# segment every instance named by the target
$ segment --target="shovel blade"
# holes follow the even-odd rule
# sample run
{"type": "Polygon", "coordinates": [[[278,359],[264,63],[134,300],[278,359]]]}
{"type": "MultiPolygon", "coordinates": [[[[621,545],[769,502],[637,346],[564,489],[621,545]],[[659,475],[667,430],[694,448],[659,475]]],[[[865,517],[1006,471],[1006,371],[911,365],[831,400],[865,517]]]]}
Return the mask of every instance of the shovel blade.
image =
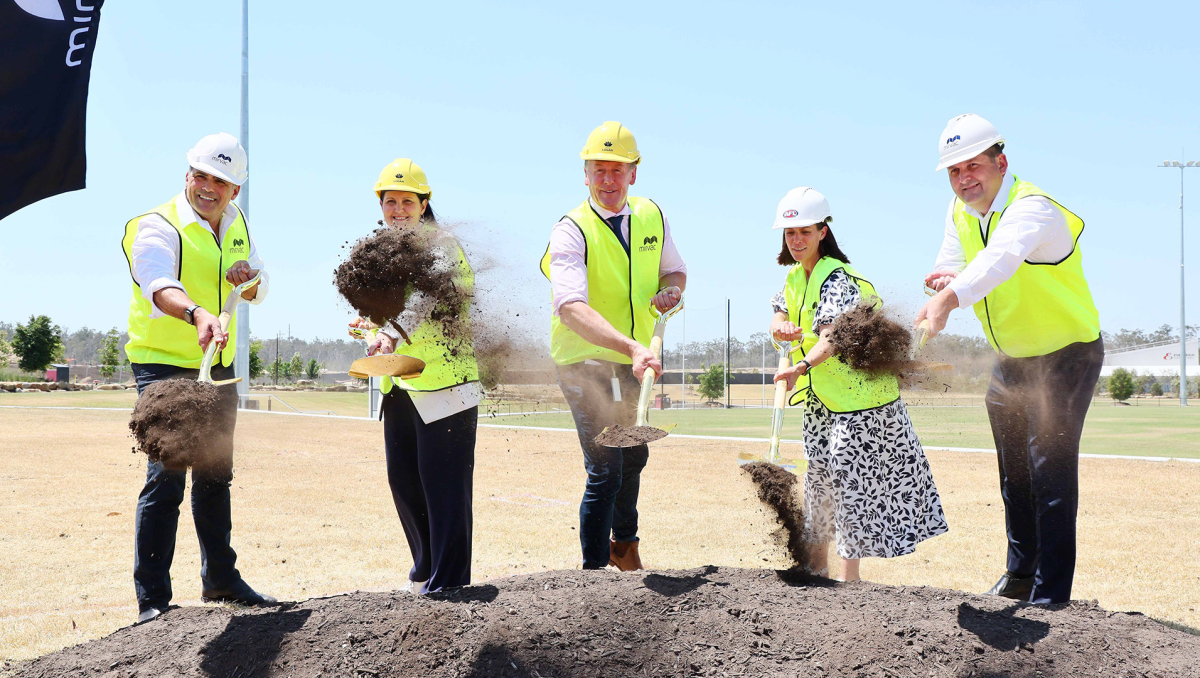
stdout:
{"type": "Polygon", "coordinates": [[[242,381],[241,376],[236,378],[209,382],[215,386],[219,386],[238,383],[242,381]]]}

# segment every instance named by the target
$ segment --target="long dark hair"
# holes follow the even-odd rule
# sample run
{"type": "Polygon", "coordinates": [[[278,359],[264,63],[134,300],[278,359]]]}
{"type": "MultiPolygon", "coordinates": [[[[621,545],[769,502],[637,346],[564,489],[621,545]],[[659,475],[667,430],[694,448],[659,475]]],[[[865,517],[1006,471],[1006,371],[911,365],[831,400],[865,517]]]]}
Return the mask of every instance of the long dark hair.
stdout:
{"type": "MultiPolygon", "coordinates": [[[[818,251],[819,257],[823,257],[827,256],[832,257],[848,265],[851,262],[840,248],[832,231],[831,227],[827,224],[822,224],[826,229],[826,235],[819,241],[818,251]]],[[[786,241],[786,234],[783,238],[782,250],[777,258],[778,264],[786,266],[794,265],[798,263],[791,254],[786,241]]]]}

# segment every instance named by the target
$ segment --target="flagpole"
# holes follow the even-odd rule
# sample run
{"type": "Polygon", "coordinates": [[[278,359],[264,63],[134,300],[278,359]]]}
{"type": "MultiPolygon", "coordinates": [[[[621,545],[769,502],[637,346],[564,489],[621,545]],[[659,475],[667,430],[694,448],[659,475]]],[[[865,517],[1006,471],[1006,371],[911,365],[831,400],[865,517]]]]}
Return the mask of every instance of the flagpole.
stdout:
{"type": "MultiPolygon", "coordinates": [[[[248,401],[249,391],[249,342],[249,303],[242,302],[237,305],[236,310],[237,323],[236,344],[235,375],[243,379],[236,384],[241,406],[245,407],[248,401]]],[[[248,69],[248,0],[242,0],[242,35],[240,111],[240,141],[249,158],[249,130],[248,107],[249,92],[248,69]]],[[[238,199],[238,204],[244,216],[248,220],[250,190],[248,181],[241,187],[238,199]]]]}

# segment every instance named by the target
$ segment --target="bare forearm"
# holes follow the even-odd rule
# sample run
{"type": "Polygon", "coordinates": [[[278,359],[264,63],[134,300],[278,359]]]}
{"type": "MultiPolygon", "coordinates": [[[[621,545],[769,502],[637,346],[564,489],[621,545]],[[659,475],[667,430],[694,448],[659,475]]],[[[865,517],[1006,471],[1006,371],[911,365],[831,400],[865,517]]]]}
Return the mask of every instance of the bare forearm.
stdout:
{"type": "Polygon", "coordinates": [[[678,287],[682,292],[686,287],[686,272],[674,272],[660,278],[660,289],[673,286],[678,287]]]}
{"type": "Polygon", "coordinates": [[[565,303],[559,310],[560,319],[566,326],[588,342],[600,347],[610,349],[632,357],[641,345],[617,331],[607,320],[587,304],[581,301],[565,303]]]}
{"type": "Polygon", "coordinates": [[[165,314],[180,320],[184,320],[184,311],[196,304],[181,288],[170,287],[156,291],[153,296],[155,305],[165,314]]]}
{"type": "Polygon", "coordinates": [[[815,367],[838,352],[830,339],[831,331],[831,326],[827,326],[820,327],[820,337],[818,341],[810,351],[806,353],[803,359],[808,362],[811,367],[815,367]]]}

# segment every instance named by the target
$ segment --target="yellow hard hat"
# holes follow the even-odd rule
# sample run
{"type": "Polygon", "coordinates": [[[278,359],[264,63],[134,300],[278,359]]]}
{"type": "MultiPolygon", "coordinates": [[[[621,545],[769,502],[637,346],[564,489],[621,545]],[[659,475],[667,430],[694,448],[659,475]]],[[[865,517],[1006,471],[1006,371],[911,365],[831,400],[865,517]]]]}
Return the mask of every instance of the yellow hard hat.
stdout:
{"type": "Polygon", "coordinates": [[[383,192],[390,190],[411,192],[423,196],[427,199],[431,197],[431,189],[427,182],[426,175],[422,168],[410,159],[406,158],[398,158],[383,168],[373,190],[381,200],[383,192]]]}
{"type": "Polygon", "coordinates": [[[580,154],[582,160],[593,160],[612,161],[636,164],[640,162],[640,154],[637,148],[635,139],[631,131],[620,123],[615,121],[607,121],[591,132],[580,154]]]}

